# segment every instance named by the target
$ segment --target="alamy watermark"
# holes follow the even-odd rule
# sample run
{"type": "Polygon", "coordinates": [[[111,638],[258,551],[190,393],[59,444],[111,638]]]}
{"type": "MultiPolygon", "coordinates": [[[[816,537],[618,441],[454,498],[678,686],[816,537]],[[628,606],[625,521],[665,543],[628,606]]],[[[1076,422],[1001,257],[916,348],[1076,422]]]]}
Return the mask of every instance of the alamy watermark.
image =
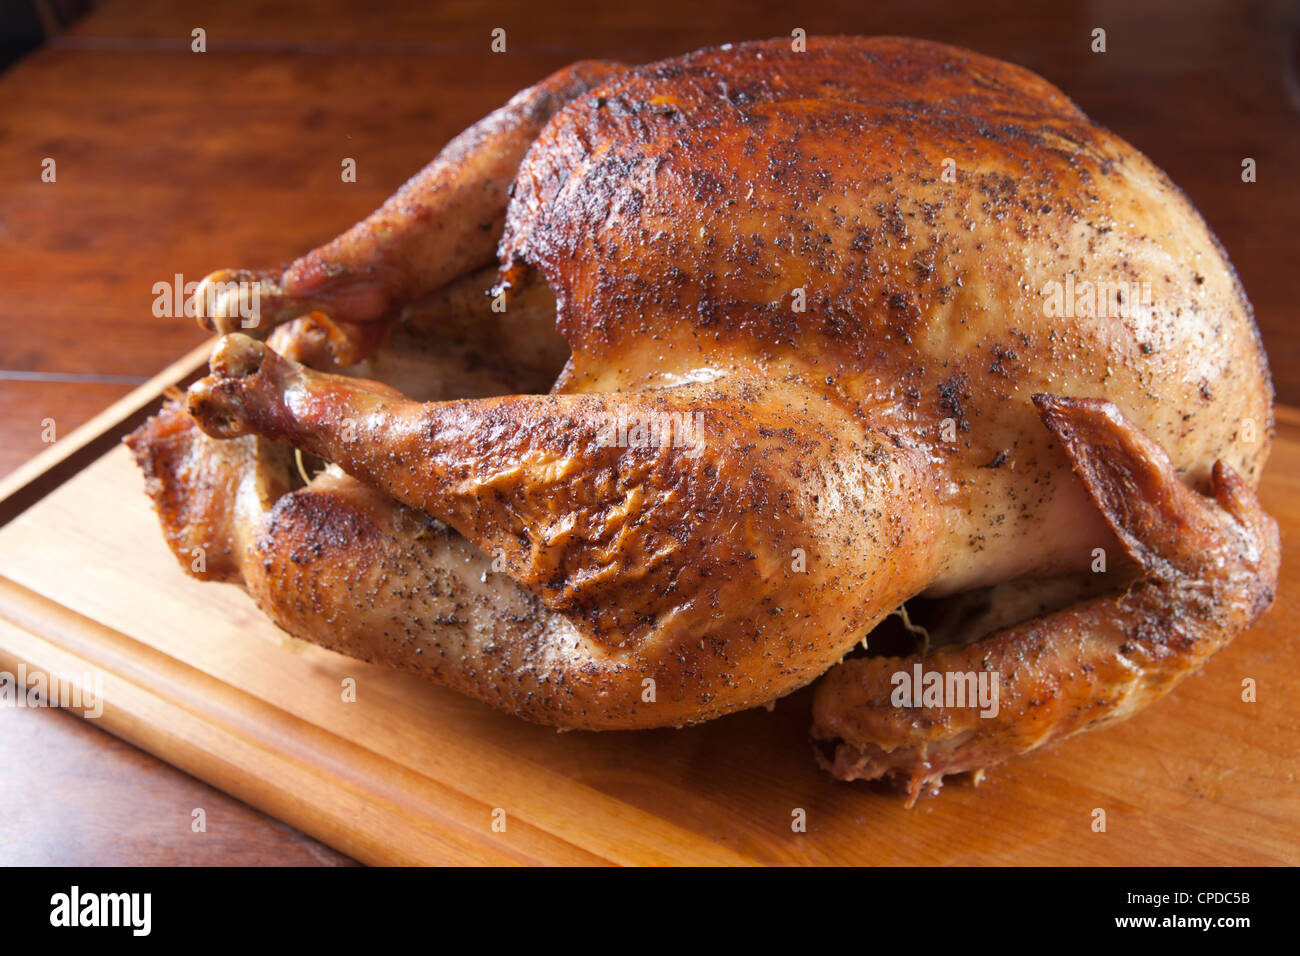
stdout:
{"type": "Polygon", "coordinates": [[[1000,675],[995,671],[924,671],[921,663],[916,662],[911,672],[899,671],[892,674],[891,683],[894,688],[890,699],[893,706],[900,708],[980,708],[980,717],[985,718],[996,717],[999,711],[1000,675]]]}
{"type": "Polygon", "coordinates": [[[624,409],[605,415],[597,436],[598,447],[643,448],[686,448],[685,456],[694,458],[701,454],[704,448],[702,425],[704,416],[702,412],[652,412],[641,414],[624,409]]]}
{"type": "Polygon", "coordinates": [[[82,891],[78,885],[72,885],[67,893],[55,893],[50,899],[51,910],[49,920],[51,926],[68,928],[87,927],[118,927],[131,929],[133,935],[138,937],[151,935],[151,921],[152,897],[150,892],[95,893],[82,891]]]}
{"type": "Polygon", "coordinates": [[[153,313],[156,317],[221,318],[240,318],[240,327],[246,329],[257,328],[260,324],[261,296],[273,294],[274,284],[268,279],[253,281],[222,281],[186,282],[182,274],[174,274],[172,281],[157,281],[152,288],[154,296],[153,313]]]}
{"type": "Polygon", "coordinates": [[[16,674],[8,671],[0,671],[0,707],[28,708],[55,707],[81,712],[86,719],[96,719],[103,715],[103,672],[97,671],[68,675],[53,673],[48,676],[43,672],[37,671],[29,675],[25,664],[20,662],[16,674]]]}
{"type": "Polygon", "coordinates": [[[1124,319],[1136,317],[1141,313],[1149,313],[1154,305],[1150,282],[1094,282],[1086,280],[1076,283],[1073,275],[1068,275],[1063,283],[1049,280],[1043,287],[1043,312],[1045,317],[1115,318],[1124,319]]]}

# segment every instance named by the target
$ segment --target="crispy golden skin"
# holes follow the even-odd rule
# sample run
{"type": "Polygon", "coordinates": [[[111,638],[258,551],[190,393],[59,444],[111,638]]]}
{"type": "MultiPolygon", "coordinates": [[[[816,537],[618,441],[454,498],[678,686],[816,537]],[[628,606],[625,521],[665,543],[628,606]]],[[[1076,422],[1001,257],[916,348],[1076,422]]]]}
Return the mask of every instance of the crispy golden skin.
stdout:
{"type": "MultiPolygon", "coordinates": [[[[831,744],[830,768],[846,777],[898,774],[917,787],[1003,758],[1089,724],[1078,713],[1125,715],[1169,688],[1268,607],[1276,577],[1277,536],[1250,492],[1269,453],[1272,386],[1247,299],[1216,241],[1176,187],[1132,147],[1092,123],[1047,82],[1015,66],[925,41],[813,37],[804,54],[779,41],[713,49],[631,70],[588,63],[549,79],[461,138],[380,212],[280,276],[275,320],[318,312],[271,349],[240,335],[224,338],[187,408],[216,440],[286,442],[338,464],[356,483],[296,491],[250,517],[243,577],[264,607],[292,633],[424,673],[526,717],[568,727],[625,728],[689,723],[772,700],[830,671],[817,697],[816,737],[831,744]],[[324,369],[370,357],[412,301],[439,292],[476,266],[473,230],[504,217],[498,292],[527,315],[544,281],[572,354],[552,392],[418,403],[376,383],[313,371],[276,350],[324,369]],[[1086,574],[1096,549],[1133,558],[1141,581],[1117,580],[1115,594],[929,654],[926,666],[959,666],[981,653],[1001,654],[1014,694],[1000,721],[970,725],[945,712],[922,726],[881,704],[882,657],[837,661],[907,597],[952,595],[1033,575],[1086,574]],[[418,568],[411,542],[391,532],[392,499],[444,521],[486,559],[499,556],[530,622],[510,651],[463,636],[436,668],[414,657],[448,628],[413,598],[400,641],[388,622],[402,617],[397,596],[373,613],[346,580],[406,581],[392,567],[418,568]],[[691,415],[696,444],[605,442],[611,422],[679,421],[691,415]],[[1126,656],[1124,667],[1099,666],[1128,628],[1179,639],[1126,656]],[[336,547],[339,508],[374,533],[336,547]],[[1218,566],[1177,561],[1178,547],[1225,556],[1218,566]],[[523,155],[507,199],[501,167],[505,156],[523,155]],[[1191,591],[1214,596],[1195,616],[1186,613],[1191,591]],[[1101,675],[1078,684],[1063,678],[1086,664],[1101,675]],[[1182,483],[1211,489],[1219,505],[1206,504],[1182,483]],[[433,249],[452,265],[421,272],[433,249]]],[[[216,523],[211,505],[184,508],[185,472],[155,468],[151,487],[173,540],[190,540],[185,521],[216,523]]],[[[143,463],[178,424],[169,418],[134,440],[143,463]]],[[[383,349],[358,374],[386,378],[383,349]]],[[[422,335],[459,326],[423,322],[422,335]]],[[[233,466],[212,452],[216,473],[233,466]]]]}

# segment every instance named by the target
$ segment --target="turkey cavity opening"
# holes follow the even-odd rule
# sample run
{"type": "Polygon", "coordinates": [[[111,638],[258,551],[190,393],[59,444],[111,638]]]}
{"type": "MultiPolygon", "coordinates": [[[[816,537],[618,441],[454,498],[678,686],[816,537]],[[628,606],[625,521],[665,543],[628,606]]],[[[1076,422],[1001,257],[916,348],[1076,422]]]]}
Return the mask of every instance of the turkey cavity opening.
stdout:
{"type": "MultiPolygon", "coordinates": [[[[891,614],[866,635],[847,657],[920,657],[945,646],[975,643],[998,631],[1057,611],[1115,589],[1115,575],[1068,574],[1048,577],[1024,577],[939,598],[914,597],[905,604],[906,621],[899,612],[891,614]]],[[[1136,576],[1136,568],[1125,567],[1120,579],[1125,587],[1136,576]]]]}
{"type": "Polygon", "coordinates": [[[386,343],[375,356],[345,371],[392,385],[416,401],[438,401],[508,394],[543,394],[549,392],[570,357],[570,347],[556,329],[556,296],[540,278],[506,296],[490,294],[497,279],[497,268],[488,266],[406,306],[386,343]]]}

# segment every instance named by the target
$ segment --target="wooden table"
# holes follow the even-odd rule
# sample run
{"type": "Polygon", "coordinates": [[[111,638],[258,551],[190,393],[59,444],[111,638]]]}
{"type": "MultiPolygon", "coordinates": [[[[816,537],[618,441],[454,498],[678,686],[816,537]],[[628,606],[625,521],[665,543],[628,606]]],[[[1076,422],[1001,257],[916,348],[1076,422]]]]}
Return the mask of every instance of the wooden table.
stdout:
{"type": "MultiPolygon", "coordinates": [[[[154,283],[197,279],[216,266],[280,263],[337,232],[375,206],[455,133],[536,79],[574,59],[596,56],[641,62],[713,43],[791,33],[893,33],[931,37],[1023,63],[1064,88],[1088,113],[1143,149],[1185,189],[1223,241],[1254,302],[1281,400],[1300,405],[1300,342],[1288,329],[1297,292],[1294,228],[1300,208],[1293,178],[1300,145],[1295,27],[1286,2],[1051,5],[909,3],[896,5],[830,4],[811,9],[763,3],[615,5],[599,16],[577,3],[542,11],[537,4],[463,3],[419,5],[373,0],[359,14],[341,0],[319,3],[292,15],[275,6],[237,0],[202,7],[118,0],[104,3],[65,35],[0,77],[0,474],[44,448],[50,424],[59,438],[202,339],[190,319],[154,316],[154,283]],[[342,183],[337,171],[344,156],[357,160],[357,183],[342,183]],[[1094,55],[1088,47],[1094,27],[1106,28],[1108,52],[1094,55]],[[488,50],[493,27],[507,29],[507,53],[488,50]],[[207,53],[191,52],[191,30],[206,30],[207,53]],[[1258,182],[1241,182],[1244,157],[1256,159],[1258,182]],[[42,182],[42,162],[55,160],[56,181],[42,182]]],[[[0,710],[0,863],[341,863],[346,858],[63,713],[0,710]],[[208,811],[209,831],[199,839],[187,825],[195,807],[208,811]]]]}

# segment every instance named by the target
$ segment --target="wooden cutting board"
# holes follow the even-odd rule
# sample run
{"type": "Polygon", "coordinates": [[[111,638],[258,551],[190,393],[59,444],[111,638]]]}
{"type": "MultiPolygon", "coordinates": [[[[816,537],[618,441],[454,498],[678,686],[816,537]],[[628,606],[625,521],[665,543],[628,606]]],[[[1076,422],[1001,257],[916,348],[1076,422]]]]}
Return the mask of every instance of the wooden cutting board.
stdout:
{"type": "Polygon", "coordinates": [[[809,693],[686,731],[563,734],[527,724],[412,677],[361,663],[285,636],[235,586],[198,583],[183,574],[165,547],[135,464],[116,440],[153,408],[163,387],[193,375],[207,357],[205,345],[0,484],[0,671],[102,676],[104,710],[94,723],[357,858],[370,863],[737,864],[1300,864],[1300,671],[1297,563],[1291,558],[1300,535],[1300,412],[1280,408],[1277,440],[1261,494],[1281,524],[1285,551],[1278,603],[1266,618],[1167,698],[1123,724],[1067,741],[993,770],[979,787],[960,781],[908,811],[897,794],[868,785],[837,783],[815,767],[807,738],[809,693]],[[1257,685],[1257,702],[1242,702],[1242,681],[1249,676],[1257,685]],[[1097,808],[1105,811],[1106,830],[1094,831],[1097,808]],[[355,701],[344,700],[347,679],[355,681],[355,701]]]}

